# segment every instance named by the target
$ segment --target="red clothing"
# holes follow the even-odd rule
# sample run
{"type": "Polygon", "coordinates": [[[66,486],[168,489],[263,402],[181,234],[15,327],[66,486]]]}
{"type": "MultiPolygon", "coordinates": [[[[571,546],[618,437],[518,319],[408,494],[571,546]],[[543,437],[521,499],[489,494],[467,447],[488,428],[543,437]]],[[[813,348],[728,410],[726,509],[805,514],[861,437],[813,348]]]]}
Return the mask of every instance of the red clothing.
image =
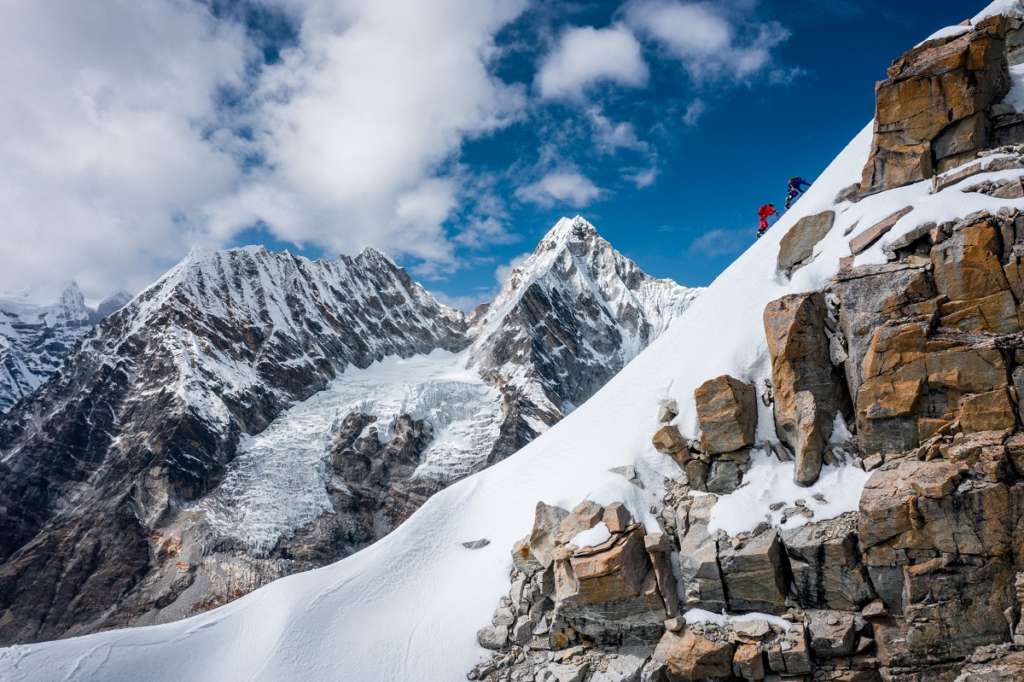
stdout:
{"type": "Polygon", "coordinates": [[[758,211],[758,215],[760,219],[760,230],[762,232],[768,228],[768,218],[777,214],[775,207],[771,204],[765,204],[758,211]]]}

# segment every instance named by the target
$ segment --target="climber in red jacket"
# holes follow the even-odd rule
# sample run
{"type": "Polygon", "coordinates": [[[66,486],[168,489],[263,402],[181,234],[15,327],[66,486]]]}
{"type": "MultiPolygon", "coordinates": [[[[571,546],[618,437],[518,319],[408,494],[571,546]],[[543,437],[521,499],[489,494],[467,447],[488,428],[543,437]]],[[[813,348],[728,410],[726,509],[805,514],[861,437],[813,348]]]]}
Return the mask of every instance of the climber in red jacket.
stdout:
{"type": "Polygon", "coordinates": [[[760,221],[757,237],[760,238],[765,233],[769,226],[768,220],[769,218],[778,214],[776,209],[773,204],[769,203],[764,205],[758,210],[758,214],[760,221]]]}

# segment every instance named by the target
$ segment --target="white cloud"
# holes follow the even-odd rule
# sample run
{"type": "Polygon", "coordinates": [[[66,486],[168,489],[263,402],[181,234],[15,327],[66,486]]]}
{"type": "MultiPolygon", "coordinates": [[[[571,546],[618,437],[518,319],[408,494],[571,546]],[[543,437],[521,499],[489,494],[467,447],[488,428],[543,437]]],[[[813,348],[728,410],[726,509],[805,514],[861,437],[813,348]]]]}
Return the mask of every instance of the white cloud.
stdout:
{"type": "Polygon", "coordinates": [[[633,183],[637,189],[644,189],[653,185],[656,181],[659,174],[657,167],[651,167],[651,168],[630,172],[625,175],[626,179],[633,183]]]}
{"type": "Polygon", "coordinates": [[[200,3],[113,1],[104,3],[82,2],[60,3],[38,2],[6,3],[0,33],[5,53],[0,65],[4,96],[0,102],[0,204],[2,208],[0,289],[31,287],[40,298],[51,298],[64,279],[77,279],[90,297],[101,297],[120,287],[138,288],[187,251],[190,238],[200,230],[193,208],[233,189],[238,173],[229,136],[220,131],[215,97],[218,87],[242,85],[248,45],[240,28],[215,21],[200,3]]]}
{"type": "Polygon", "coordinates": [[[639,32],[652,38],[683,63],[691,77],[698,82],[720,79],[745,80],[769,66],[772,61],[772,49],[789,38],[789,32],[777,22],[764,22],[755,25],[751,17],[753,3],[747,3],[745,11],[732,13],[728,3],[694,2],[681,2],[677,0],[634,0],[627,5],[625,12],[626,23],[639,32]]]}
{"type": "Polygon", "coordinates": [[[542,97],[548,99],[575,98],[581,96],[587,87],[603,81],[612,82],[622,86],[636,87],[646,84],[649,75],[640,44],[629,30],[621,26],[613,26],[608,28],[578,27],[569,28],[561,35],[557,44],[541,63],[536,79],[536,84],[542,97]]]}
{"type": "Polygon", "coordinates": [[[278,239],[346,253],[371,244],[392,253],[452,265],[455,247],[443,225],[468,197],[455,161],[464,142],[514,121],[525,104],[525,88],[509,86],[491,74],[495,34],[525,7],[525,0],[437,0],[427,3],[385,3],[366,0],[258,0],[288,11],[298,27],[297,44],[283,53],[281,63],[253,73],[261,53],[234,19],[214,19],[204,2],[111,0],[105,3],[16,3],[6,7],[0,33],[6,51],[0,67],[5,96],[0,102],[0,204],[4,211],[0,290],[33,286],[40,290],[75,277],[93,298],[119,288],[140,289],[196,244],[221,246],[261,220],[278,239]],[[225,108],[221,94],[226,86],[240,96],[241,105],[225,108]],[[266,162],[252,167],[243,160],[255,154],[266,162]],[[240,125],[252,130],[251,139],[234,133],[240,125]]]}
{"type": "Polygon", "coordinates": [[[602,190],[578,171],[573,169],[552,170],[537,181],[519,188],[516,192],[516,196],[521,200],[548,207],[558,203],[562,203],[575,208],[583,207],[602,195],[602,190]]]}
{"type": "Polygon", "coordinates": [[[706,110],[706,105],[702,99],[698,98],[693,100],[689,103],[683,116],[683,121],[685,125],[692,127],[696,125],[703,116],[706,110]]]}
{"type": "Polygon", "coordinates": [[[263,219],[281,239],[317,243],[332,251],[349,252],[371,243],[399,256],[411,256],[442,264],[452,263],[454,247],[442,226],[458,205],[462,179],[458,173],[444,170],[467,138],[483,135],[514,120],[524,104],[523,89],[508,86],[489,73],[494,34],[521,11],[525,3],[475,0],[439,0],[428,3],[382,3],[369,0],[319,0],[306,7],[301,15],[300,48],[284,53],[282,63],[267,70],[261,82],[257,139],[266,156],[269,170],[255,175],[241,193],[217,206],[214,227],[226,235],[252,219],[263,219]]]}
{"type": "Polygon", "coordinates": [[[649,149],[648,145],[637,136],[634,126],[628,122],[614,122],[604,115],[600,108],[592,107],[586,112],[592,128],[596,148],[603,153],[614,153],[618,150],[622,149],[645,152],[649,149]]]}

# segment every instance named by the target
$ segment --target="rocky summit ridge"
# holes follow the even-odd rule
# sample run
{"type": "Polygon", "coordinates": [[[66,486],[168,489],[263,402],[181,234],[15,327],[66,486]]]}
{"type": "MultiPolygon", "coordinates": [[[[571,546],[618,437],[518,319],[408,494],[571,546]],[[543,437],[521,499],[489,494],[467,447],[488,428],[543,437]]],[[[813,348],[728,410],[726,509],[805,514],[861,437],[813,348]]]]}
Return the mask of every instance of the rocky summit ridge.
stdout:
{"type": "Polygon", "coordinates": [[[113,626],[171,621],[221,605],[282,576],[334,562],[389,532],[444,486],[510,455],[590,396],[684,310],[696,292],[644,274],[579,217],[558,222],[479,321],[440,303],[375,248],[329,261],[314,261],[253,246],[223,251],[196,250],[88,335],[40,389],[17,404],[0,424],[0,642],[55,638],[113,626]]]}
{"type": "Polygon", "coordinates": [[[469,680],[818,680],[834,682],[958,682],[1024,680],[1024,296],[1020,270],[1024,247],[1024,141],[1018,111],[1003,101],[1022,75],[1010,68],[1024,60],[1024,7],[997,2],[1001,9],[927,41],[899,58],[877,88],[877,114],[861,183],[841,191],[827,210],[795,219],[778,241],[777,280],[794,281],[824,253],[840,255],[839,266],[821,287],[771,300],[762,309],[768,376],[710,376],[686,398],[694,407],[697,437],[689,437],[679,399],[662,402],[652,446],[677,466],[654,521],[634,518],[640,509],[585,500],[571,509],[537,502],[532,528],[511,549],[510,587],[477,639],[495,654],[469,671],[469,680]],[[848,491],[820,484],[821,476],[846,469],[861,472],[853,505],[828,507],[848,491]],[[745,503],[749,522],[735,532],[721,510],[733,499],[745,503]],[[794,487],[763,479],[766,468],[790,471],[794,487]]]}

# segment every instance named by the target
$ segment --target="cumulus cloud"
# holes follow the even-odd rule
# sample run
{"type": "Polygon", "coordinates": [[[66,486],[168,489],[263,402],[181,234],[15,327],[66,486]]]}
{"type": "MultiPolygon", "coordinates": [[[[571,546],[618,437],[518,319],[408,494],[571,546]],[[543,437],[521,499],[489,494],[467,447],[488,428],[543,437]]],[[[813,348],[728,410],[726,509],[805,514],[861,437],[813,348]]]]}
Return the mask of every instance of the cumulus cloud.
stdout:
{"type": "Polygon", "coordinates": [[[608,28],[574,27],[567,29],[561,36],[553,49],[542,61],[536,77],[536,86],[544,99],[568,99],[580,97],[588,87],[601,82],[612,82],[622,86],[635,87],[645,85],[649,77],[648,67],[643,57],[641,45],[629,30],[621,26],[613,26],[608,28]]]}
{"type": "MultiPolygon", "coordinates": [[[[515,121],[525,106],[525,87],[509,85],[492,75],[496,33],[523,10],[526,0],[438,0],[428,3],[383,3],[370,0],[258,0],[261,5],[287,14],[295,29],[295,40],[271,67],[234,13],[217,18],[204,2],[110,0],[106,3],[16,3],[6,9],[0,32],[6,50],[0,69],[5,88],[0,115],[5,141],[0,147],[0,204],[4,209],[1,290],[33,286],[45,298],[47,286],[75,277],[93,298],[119,288],[140,289],[195,245],[222,246],[257,224],[281,240],[317,246],[329,253],[350,252],[371,244],[394,254],[453,265],[456,246],[444,227],[466,199],[465,178],[454,163],[464,142],[515,121]]],[[[478,244],[489,234],[477,228],[478,244]]]]}
{"type": "Polygon", "coordinates": [[[745,12],[731,12],[729,3],[683,2],[676,0],[634,0],[625,7],[625,22],[635,30],[655,40],[668,52],[680,61],[694,80],[700,82],[722,79],[745,80],[769,67],[773,60],[772,49],[789,38],[789,32],[778,22],[751,23],[749,6],[745,12]]]}
{"type": "Polygon", "coordinates": [[[536,182],[520,187],[516,192],[516,196],[521,200],[547,207],[557,204],[565,204],[574,208],[581,208],[599,197],[604,193],[592,181],[575,169],[562,169],[548,172],[536,182]]]}
{"type": "Polygon", "coordinates": [[[76,278],[90,296],[98,298],[120,287],[137,289],[188,250],[188,241],[203,229],[193,209],[232,190],[238,178],[237,144],[218,121],[217,92],[243,84],[249,46],[239,27],[218,22],[199,3],[112,1],[105,3],[80,2],[64,3],[31,2],[7,4],[0,30],[5,55],[0,64],[4,93],[0,106],[0,125],[5,141],[0,147],[0,206],[3,211],[0,290],[31,287],[40,298],[51,298],[64,279],[76,278]]]}
{"type": "Polygon", "coordinates": [[[283,240],[318,243],[331,251],[347,252],[372,244],[399,256],[410,256],[438,263],[452,262],[454,247],[443,226],[458,204],[461,176],[446,170],[446,164],[466,139],[486,134],[516,119],[524,104],[524,92],[492,76],[488,63],[494,52],[494,34],[524,8],[524,2],[443,0],[427,3],[384,3],[361,0],[342,3],[322,0],[301,5],[299,48],[284,52],[282,62],[266,70],[257,95],[260,100],[256,138],[266,158],[266,168],[255,172],[241,192],[216,207],[213,229],[228,235],[247,222],[262,220],[283,240]]]}

